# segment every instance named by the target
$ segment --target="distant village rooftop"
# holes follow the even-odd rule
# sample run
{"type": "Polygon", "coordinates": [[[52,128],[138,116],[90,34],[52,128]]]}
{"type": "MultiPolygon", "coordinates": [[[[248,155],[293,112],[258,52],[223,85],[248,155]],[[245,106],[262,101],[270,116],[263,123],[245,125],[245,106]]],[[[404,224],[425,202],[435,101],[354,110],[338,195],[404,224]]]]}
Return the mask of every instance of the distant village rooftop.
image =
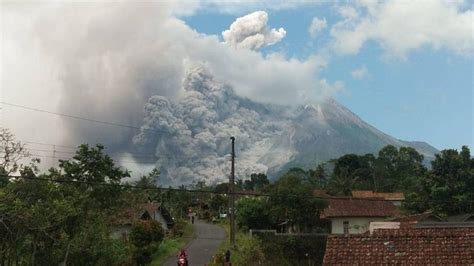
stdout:
{"type": "Polygon", "coordinates": [[[382,200],[366,199],[344,198],[332,198],[328,200],[328,206],[321,214],[321,218],[344,217],[393,217],[397,212],[397,208],[393,204],[388,201],[382,200]]]}
{"type": "Polygon", "coordinates": [[[352,192],[352,197],[357,198],[379,198],[390,201],[401,201],[405,200],[405,198],[404,193],[400,192],[377,192],[362,190],[355,190],[353,191],[352,192]]]}

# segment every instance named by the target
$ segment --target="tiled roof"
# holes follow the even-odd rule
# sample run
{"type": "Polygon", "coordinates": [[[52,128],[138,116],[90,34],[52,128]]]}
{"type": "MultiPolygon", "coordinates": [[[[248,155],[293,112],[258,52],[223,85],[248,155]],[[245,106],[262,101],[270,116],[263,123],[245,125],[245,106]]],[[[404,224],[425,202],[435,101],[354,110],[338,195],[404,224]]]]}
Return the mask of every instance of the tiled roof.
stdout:
{"type": "Polygon", "coordinates": [[[120,211],[114,216],[112,220],[112,224],[119,225],[129,225],[136,221],[140,219],[142,215],[146,212],[151,216],[157,211],[158,211],[160,207],[160,203],[156,203],[150,202],[149,203],[141,204],[131,208],[127,208],[120,211]]]}
{"type": "Polygon", "coordinates": [[[404,193],[400,192],[394,192],[390,193],[380,192],[367,191],[359,190],[360,191],[355,190],[357,191],[352,191],[352,196],[355,198],[382,198],[382,199],[395,201],[396,200],[405,200],[404,193]]]}
{"type": "Polygon", "coordinates": [[[321,215],[321,218],[342,217],[389,217],[397,215],[397,210],[395,206],[388,201],[383,200],[365,199],[344,198],[332,199],[328,199],[328,207],[324,209],[321,215]]]}
{"type": "Polygon", "coordinates": [[[447,217],[447,220],[453,222],[459,222],[474,221],[474,214],[471,214],[467,213],[469,214],[464,214],[452,216],[447,217]]]}
{"type": "Polygon", "coordinates": [[[474,265],[474,228],[405,228],[401,229],[394,229],[376,230],[373,235],[352,235],[344,236],[332,235],[328,237],[325,255],[323,265],[474,265]]]}
{"type": "Polygon", "coordinates": [[[425,213],[409,215],[405,216],[401,216],[394,219],[392,221],[404,222],[408,222],[413,223],[427,221],[437,221],[442,222],[445,220],[440,217],[437,216],[430,212],[425,212],[425,213]]]}
{"type": "Polygon", "coordinates": [[[153,213],[157,212],[159,209],[161,205],[160,203],[148,202],[150,203],[146,203],[142,208],[147,211],[151,215],[153,215],[153,213]]]}

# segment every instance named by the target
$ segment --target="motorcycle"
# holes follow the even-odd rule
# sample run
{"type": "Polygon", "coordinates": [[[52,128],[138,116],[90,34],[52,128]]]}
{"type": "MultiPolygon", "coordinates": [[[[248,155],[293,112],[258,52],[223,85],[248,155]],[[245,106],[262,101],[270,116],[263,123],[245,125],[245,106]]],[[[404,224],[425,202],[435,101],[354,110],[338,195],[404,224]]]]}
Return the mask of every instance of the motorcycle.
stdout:
{"type": "Polygon", "coordinates": [[[188,263],[186,258],[184,257],[179,257],[178,260],[178,266],[188,266],[188,263]]]}

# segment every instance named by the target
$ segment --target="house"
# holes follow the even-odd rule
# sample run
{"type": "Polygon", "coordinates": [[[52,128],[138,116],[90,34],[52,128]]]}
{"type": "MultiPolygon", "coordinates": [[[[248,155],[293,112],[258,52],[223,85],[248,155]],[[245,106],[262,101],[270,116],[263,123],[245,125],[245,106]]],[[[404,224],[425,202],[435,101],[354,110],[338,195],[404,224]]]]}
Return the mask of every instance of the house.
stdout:
{"type": "Polygon", "coordinates": [[[408,223],[412,224],[426,222],[445,222],[446,220],[436,215],[435,215],[431,212],[425,212],[425,213],[409,215],[397,217],[393,219],[391,221],[398,222],[408,223]]]}
{"type": "Polygon", "coordinates": [[[391,202],[380,199],[366,199],[344,198],[331,198],[327,200],[328,202],[328,207],[322,211],[320,217],[321,219],[330,221],[330,230],[331,234],[360,234],[366,232],[369,228],[370,222],[377,221],[384,221],[397,215],[398,211],[396,207],[391,202]]]}
{"type": "Polygon", "coordinates": [[[133,224],[141,220],[154,220],[159,222],[164,230],[167,230],[173,227],[174,221],[167,209],[159,203],[153,202],[147,202],[149,203],[139,205],[134,208],[130,208],[122,210],[112,221],[112,232],[111,237],[116,239],[122,237],[127,238],[131,230],[133,224]]]}
{"type": "Polygon", "coordinates": [[[445,223],[455,223],[474,222],[474,214],[469,213],[451,216],[443,218],[436,215],[430,212],[424,212],[426,213],[397,217],[391,220],[397,222],[403,222],[413,224],[424,224],[445,223]]]}
{"type": "Polygon", "coordinates": [[[472,213],[466,213],[468,214],[464,214],[452,216],[447,217],[446,220],[450,222],[474,222],[474,214],[472,213]]]}
{"type": "Polygon", "coordinates": [[[393,192],[389,193],[383,192],[377,192],[361,190],[354,190],[356,191],[352,191],[352,197],[354,198],[367,199],[373,199],[377,198],[392,202],[395,206],[401,206],[402,203],[405,199],[404,193],[400,192],[393,192]]]}
{"type": "Polygon", "coordinates": [[[341,235],[332,235],[328,236],[323,265],[474,265],[474,222],[463,223],[437,222],[436,226],[422,225],[421,224],[409,225],[400,222],[398,226],[393,226],[394,222],[390,222],[393,225],[389,225],[384,228],[375,229],[372,234],[352,235],[343,236],[341,235]]]}

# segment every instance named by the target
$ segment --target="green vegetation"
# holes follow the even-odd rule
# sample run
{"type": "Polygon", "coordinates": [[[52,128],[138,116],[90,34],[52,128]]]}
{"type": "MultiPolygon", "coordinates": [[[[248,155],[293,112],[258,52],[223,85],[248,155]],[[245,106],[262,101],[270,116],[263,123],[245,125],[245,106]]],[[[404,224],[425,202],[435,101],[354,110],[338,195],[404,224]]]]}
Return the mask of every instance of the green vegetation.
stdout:
{"type": "MultiPolygon", "coordinates": [[[[236,249],[231,248],[229,240],[223,241],[219,248],[217,253],[214,257],[208,266],[221,266],[225,261],[225,252],[230,249],[231,253],[231,261],[233,265],[264,265],[265,257],[261,248],[262,245],[259,239],[251,237],[248,233],[239,230],[236,234],[236,249]]],[[[230,227],[228,222],[223,222],[225,223],[221,223],[225,231],[227,236],[229,235],[230,227]]]]}
{"type": "Polygon", "coordinates": [[[182,220],[178,223],[185,225],[176,235],[170,237],[163,240],[158,249],[153,255],[153,260],[150,265],[157,265],[155,266],[161,265],[170,257],[176,255],[177,251],[184,247],[194,236],[193,228],[191,224],[182,220]]]}
{"type": "Polygon", "coordinates": [[[404,207],[406,211],[413,213],[420,213],[426,211],[431,211],[435,214],[442,216],[474,212],[474,180],[474,161],[467,146],[463,146],[460,152],[450,149],[441,151],[431,163],[431,169],[427,169],[423,164],[423,156],[414,149],[409,147],[402,147],[398,149],[389,145],[380,150],[377,157],[371,154],[363,155],[348,154],[330,162],[333,166],[333,171],[327,185],[322,187],[327,189],[332,195],[349,195],[352,190],[371,190],[379,192],[393,192],[397,191],[404,192],[406,196],[404,207]]]}
{"type": "MultiPolygon", "coordinates": [[[[103,153],[104,147],[100,145],[93,147],[80,144],[72,160],[59,160],[59,167],[50,169],[47,173],[39,173],[37,166],[39,160],[33,159],[29,164],[21,164],[29,156],[23,144],[16,142],[7,129],[1,129],[0,134],[0,174],[2,178],[0,184],[0,259],[0,265],[108,265],[144,265],[150,262],[153,255],[159,252],[162,241],[171,238],[177,239],[180,246],[184,241],[184,237],[189,235],[189,228],[185,223],[178,221],[167,237],[160,224],[156,221],[135,219],[132,225],[129,240],[112,238],[115,222],[121,218],[119,214],[126,210],[135,210],[134,206],[142,204],[151,199],[164,198],[162,194],[157,190],[153,181],[160,173],[155,170],[143,177],[136,183],[140,188],[123,187],[122,179],[129,176],[128,171],[116,166],[111,158],[103,153]]],[[[183,217],[187,214],[181,212],[190,203],[178,201],[187,199],[182,191],[176,191],[167,197],[178,204],[179,210],[173,207],[170,211],[183,217]]]]}
{"type": "Polygon", "coordinates": [[[164,231],[161,226],[159,222],[152,220],[138,221],[132,228],[130,235],[130,241],[134,247],[134,252],[133,256],[138,265],[146,265],[152,261],[152,255],[155,250],[157,250],[164,237],[164,231]]]}
{"type": "MultiPolygon", "coordinates": [[[[39,159],[32,159],[28,162],[29,155],[23,144],[15,140],[8,130],[0,128],[0,265],[52,265],[56,264],[87,265],[143,265],[147,264],[160,265],[164,260],[186,244],[192,234],[192,228],[186,220],[190,211],[197,213],[199,218],[214,222],[223,222],[222,216],[228,212],[228,200],[229,183],[223,183],[209,186],[202,182],[198,182],[189,187],[182,186],[177,189],[162,191],[156,188],[160,171],[154,170],[133,183],[136,187],[124,185],[123,179],[129,176],[129,172],[115,165],[112,159],[104,153],[104,146],[80,145],[71,160],[59,160],[59,166],[41,174],[37,167],[39,159]],[[129,240],[112,238],[120,212],[131,209],[150,200],[160,202],[175,220],[175,226],[165,233],[156,221],[134,221],[129,240]],[[189,188],[199,190],[200,193],[189,192],[189,188]]],[[[236,195],[237,244],[238,249],[232,251],[232,260],[235,266],[255,263],[289,265],[297,261],[302,264],[320,261],[324,247],[319,238],[288,238],[265,234],[252,238],[247,233],[248,229],[274,229],[280,232],[315,233],[324,232],[324,225],[319,219],[320,213],[326,206],[326,201],[313,195],[316,189],[322,189],[333,195],[350,195],[352,190],[371,190],[379,192],[403,191],[407,197],[403,207],[407,212],[418,213],[430,210],[440,216],[474,212],[474,160],[471,156],[469,148],[465,146],[459,151],[451,149],[441,151],[431,163],[431,170],[423,165],[424,157],[412,148],[387,146],[374,155],[370,154],[362,155],[348,154],[307,170],[294,167],[272,184],[265,174],[252,174],[248,180],[238,180],[235,185],[237,191],[252,194],[265,194],[260,197],[236,195]]],[[[214,266],[222,262],[224,253],[230,246],[226,240],[215,257],[214,266]]]]}

